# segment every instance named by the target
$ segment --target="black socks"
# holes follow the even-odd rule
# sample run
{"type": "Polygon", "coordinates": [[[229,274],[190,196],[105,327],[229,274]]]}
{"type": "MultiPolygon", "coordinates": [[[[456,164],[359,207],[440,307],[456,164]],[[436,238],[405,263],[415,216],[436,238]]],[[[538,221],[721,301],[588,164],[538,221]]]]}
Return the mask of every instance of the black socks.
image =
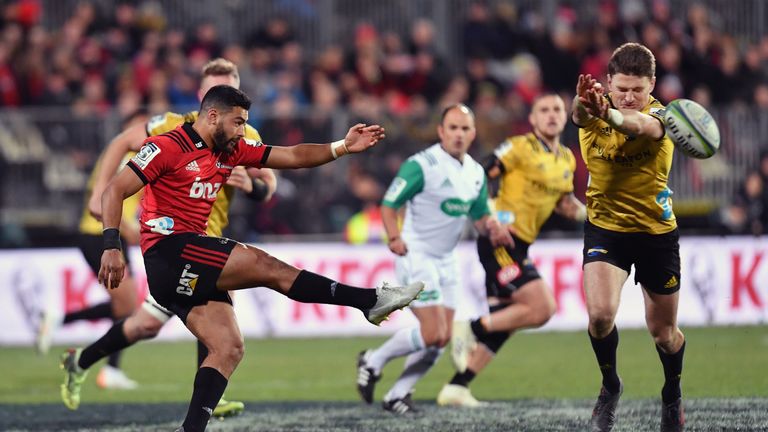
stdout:
{"type": "Polygon", "coordinates": [[[228,381],[220,372],[213,368],[207,367],[199,368],[194,381],[194,389],[186,417],[182,426],[185,432],[196,432],[204,430],[217,404],[224,392],[228,383],[228,381]]]}
{"type": "Polygon", "coordinates": [[[201,367],[203,362],[208,355],[209,352],[206,346],[199,340],[197,340],[197,367],[199,368],[201,367]]]}
{"type": "Polygon", "coordinates": [[[681,397],[681,392],[680,383],[683,364],[683,360],[686,342],[684,341],[677,353],[669,354],[663,352],[657,344],[656,348],[663,367],[665,378],[665,383],[662,390],[662,399],[665,404],[674,402],[681,397]]]}
{"type": "Polygon", "coordinates": [[[75,321],[84,320],[92,320],[108,318],[112,318],[112,312],[111,303],[108,301],[77,311],[68,313],[63,317],[62,324],[67,324],[75,321]]]}
{"type": "Polygon", "coordinates": [[[82,352],[77,365],[83,369],[87,369],[103,357],[132,345],[126,338],[123,329],[124,319],[117,322],[109,329],[107,333],[98,340],[84,349],[82,352]]]}
{"type": "Polygon", "coordinates": [[[603,378],[602,383],[608,392],[615,394],[619,391],[620,383],[616,368],[616,354],[619,341],[619,334],[615,325],[611,332],[605,337],[601,339],[596,339],[588,332],[591,342],[593,350],[595,353],[603,378]]]}
{"type": "Polygon", "coordinates": [[[463,372],[457,372],[453,377],[450,382],[450,384],[461,385],[459,386],[468,387],[469,383],[475,378],[476,375],[477,374],[469,369],[467,369],[463,372]]]}
{"type": "Polygon", "coordinates": [[[357,288],[337,282],[323,276],[307,271],[302,270],[297,277],[290,289],[286,295],[290,298],[297,301],[305,303],[317,303],[341,305],[354,307],[363,310],[371,309],[376,303],[377,299],[376,289],[357,288]]]}

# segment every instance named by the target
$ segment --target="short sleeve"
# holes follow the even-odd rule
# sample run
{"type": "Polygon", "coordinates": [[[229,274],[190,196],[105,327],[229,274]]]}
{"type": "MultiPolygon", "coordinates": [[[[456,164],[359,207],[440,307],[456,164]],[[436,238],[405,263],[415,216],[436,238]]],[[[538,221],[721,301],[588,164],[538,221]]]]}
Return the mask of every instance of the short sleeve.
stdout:
{"type": "Polygon", "coordinates": [[[168,146],[163,146],[162,141],[151,138],[146,140],[140,150],[126,165],[135,172],[141,179],[146,184],[150,183],[172,168],[172,164],[175,158],[172,154],[168,146]]]}
{"type": "Polygon", "coordinates": [[[518,164],[519,159],[517,152],[521,145],[515,143],[515,139],[509,138],[497,147],[494,152],[494,156],[501,162],[506,172],[509,172],[515,169],[518,164]]]}
{"type": "Polygon", "coordinates": [[[483,183],[478,195],[469,210],[469,214],[472,220],[478,220],[485,216],[490,214],[490,209],[488,205],[488,197],[487,180],[485,176],[483,176],[483,183]]]}
{"type": "Polygon", "coordinates": [[[666,123],[664,118],[666,111],[666,107],[657,100],[654,100],[649,108],[648,115],[656,119],[661,123],[662,127],[665,131],[665,134],[658,141],[663,140],[666,135],[666,123]]]}
{"type": "Polygon", "coordinates": [[[424,189],[424,173],[419,163],[411,159],[402,164],[397,175],[393,180],[386,193],[383,200],[382,205],[396,209],[400,207],[424,189]]]}
{"type": "Polygon", "coordinates": [[[235,161],[234,162],[235,165],[241,165],[249,167],[261,167],[265,164],[271,150],[271,146],[264,145],[261,141],[248,138],[243,138],[239,143],[235,161]]]}

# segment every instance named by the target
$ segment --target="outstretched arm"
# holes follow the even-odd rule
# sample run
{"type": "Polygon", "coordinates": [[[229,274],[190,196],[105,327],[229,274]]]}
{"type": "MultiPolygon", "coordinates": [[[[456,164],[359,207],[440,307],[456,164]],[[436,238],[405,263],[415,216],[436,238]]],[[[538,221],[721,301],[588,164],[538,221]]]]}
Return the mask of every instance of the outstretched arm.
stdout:
{"type": "Polygon", "coordinates": [[[586,207],[577,199],[573,193],[567,193],[562,195],[555,208],[554,211],[566,218],[578,221],[584,221],[586,218],[586,207]]]}
{"type": "Polygon", "coordinates": [[[301,144],[289,147],[272,147],[268,158],[263,165],[270,168],[286,169],[295,168],[307,168],[322,165],[348,153],[358,153],[366,150],[385,138],[384,128],[378,125],[356,124],[350,128],[344,139],[330,144],[301,144]]]}
{"type": "Polygon", "coordinates": [[[101,206],[102,195],[109,181],[114,177],[117,170],[126,154],[130,151],[138,151],[141,147],[146,136],[146,131],[144,122],[133,126],[125,130],[114,138],[107,146],[104,150],[101,156],[101,160],[98,166],[91,196],[88,203],[89,212],[98,219],[102,219],[101,206]]]}
{"type": "Polygon", "coordinates": [[[661,121],[654,117],[635,110],[619,109],[611,108],[609,101],[605,96],[602,85],[586,75],[583,81],[581,75],[577,87],[577,95],[574,102],[573,120],[578,125],[583,125],[590,117],[597,117],[605,121],[613,128],[623,134],[637,137],[641,136],[650,138],[654,140],[659,140],[664,137],[665,131],[661,121]],[[589,115],[586,117],[582,116],[585,111],[589,115]]]}

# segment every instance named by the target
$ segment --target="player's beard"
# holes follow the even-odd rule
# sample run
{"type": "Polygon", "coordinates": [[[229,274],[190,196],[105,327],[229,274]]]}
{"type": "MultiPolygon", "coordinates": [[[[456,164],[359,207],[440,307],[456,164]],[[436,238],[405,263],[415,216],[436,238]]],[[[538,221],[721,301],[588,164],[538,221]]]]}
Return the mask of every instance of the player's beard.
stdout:
{"type": "Polygon", "coordinates": [[[220,152],[227,154],[234,152],[234,145],[230,146],[230,144],[233,144],[234,137],[228,137],[225,132],[223,126],[219,124],[213,134],[214,147],[215,151],[220,152]]]}

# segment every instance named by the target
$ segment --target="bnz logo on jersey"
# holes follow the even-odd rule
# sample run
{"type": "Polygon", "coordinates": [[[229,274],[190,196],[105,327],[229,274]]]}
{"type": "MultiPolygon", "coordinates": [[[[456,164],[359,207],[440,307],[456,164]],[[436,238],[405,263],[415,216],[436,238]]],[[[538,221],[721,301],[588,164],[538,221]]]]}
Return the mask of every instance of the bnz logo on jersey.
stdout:
{"type": "Polygon", "coordinates": [[[215,199],[219,190],[221,186],[221,183],[200,182],[199,176],[192,185],[190,189],[189,196],[191,198],[196,198],[215,199]]]}

